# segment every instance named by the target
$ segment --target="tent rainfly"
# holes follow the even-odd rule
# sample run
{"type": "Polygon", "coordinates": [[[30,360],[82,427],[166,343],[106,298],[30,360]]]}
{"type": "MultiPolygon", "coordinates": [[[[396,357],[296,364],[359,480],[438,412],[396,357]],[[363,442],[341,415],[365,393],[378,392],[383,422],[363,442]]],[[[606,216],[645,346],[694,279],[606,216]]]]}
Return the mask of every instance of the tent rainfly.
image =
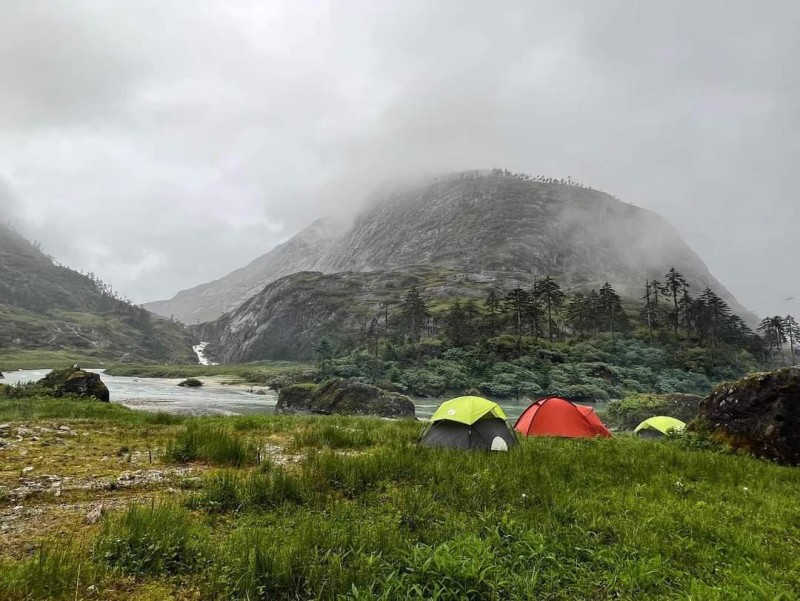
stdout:
{"type": "Polygon", "coordinates": [[[648,419],[639,424],[634,431],[635,434],[644,438],[661,438],[671,431],[679,432],[684,430],[686,425],[683,421],[667,416],[656,416],[648,419]]]}
{"type": "Polygon", "coordinates": [[[525,436],[551,436],[577,438],[582,437],[610,437],[611,433],[607,429],[591,407],[575,404],[568,400],[557,397],[548,397],[537,401],[531,404],[518,419],[514,427],[518,432],[525,436]]]}
{"type": "Polygon", "coordinates": [[[444,402],[431,417],[430,424],[422,434],[419,444],[425,446],[466,449],[476,449],[496,451],[506,451],[517,445],[516,437],[508,425],[505,414],[500,406],[493,402],[480,397],[467,396],[457,398],[444,402]]]}

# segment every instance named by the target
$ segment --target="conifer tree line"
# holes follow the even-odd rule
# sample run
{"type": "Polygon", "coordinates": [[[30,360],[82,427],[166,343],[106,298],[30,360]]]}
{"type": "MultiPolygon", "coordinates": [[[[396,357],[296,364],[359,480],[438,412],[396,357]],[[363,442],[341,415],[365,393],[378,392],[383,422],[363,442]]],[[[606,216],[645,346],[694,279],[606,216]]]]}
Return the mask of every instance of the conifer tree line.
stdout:
{"type": "Polygon", "coordinates": [[[707,287],[694,296],[687,280],[677,269],[671,268],[661,279],[644,281],[638,307],[630,303],[623,307],[623,300],[610,283],[588,292],[565,293],[556,279],[548,276],[537,280],[529,288],[519,285],[507,290],[491,288],[483,299],[454,300],[445,311],[433,316],[425,299],[417,287],[412,287],[402,298],[382,303],[383,310],[365,328],[365,339],[369,348],[376,352],[381,338],[401,339],[414,344],[426,337],[435,336],[443,338],[454,347],[468,346],[496,336],[513,336],[520,350],[524,337],[553,342],[596,338],[603,334],[614,339],[635,334],[652,342],[686,341],[713,350],[722,347],[747,350],[763,362],[769,362],[785,348],[793,357],[800,352],[800,326],[793,316],[766,318],[755,333],[716,292],[707,287]]]}

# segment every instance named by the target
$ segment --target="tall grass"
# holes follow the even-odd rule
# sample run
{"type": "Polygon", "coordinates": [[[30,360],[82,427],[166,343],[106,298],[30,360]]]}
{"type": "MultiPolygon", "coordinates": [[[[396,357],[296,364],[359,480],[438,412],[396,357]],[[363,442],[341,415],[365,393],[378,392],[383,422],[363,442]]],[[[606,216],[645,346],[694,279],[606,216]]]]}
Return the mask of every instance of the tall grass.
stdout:
{"type": "Polygon", "coordinates": [[[179,433],[177,437],[169,441],[165,453],[166,458],[171,461],[184,463],[197,460],[209,462],[213,464],[239,467],[255,463],[257,459],[257,449],[255,445],[235,435],[230,429],[213,422],[194,421],[188,423],[186,429],[179,433]]]}
{"type": "Polygon", "coordinates": [[[202,492],[189,500],[190,507],[203,508],[211,512],[235,512],[239,511],[271,509],[284,504],[300,504],[309,502],[316,497],[314,483],[294,475],[281,467],[274,467],[265,473],[255,472],[244,474],[234,471],[223,471],[209,477],[204,485],[202,492]]]}
{"type": "Polygon", "coordinates": [[[186,509],[167,503],[153,503],[149,505],[132,505],[120,515],[113,517],[105,523],[94,547],[94,554],[97,559],[122,572],[135,575],[147,574],[152,575],[185,573],[194,571],[202,565],[204,553],[208,545],[206,532],[196,524],[186,509]]]}
{"type": "Polygon", "coordinates": [[[88,588],[104,578],[104,570],[91,562],[85,554],[68,544],[52,544],[43,545],[28,559],[18,562],[0,561],[0,598],[4,601],[26,601],[32,599],[83,599],[89,596],[88,588]]]}

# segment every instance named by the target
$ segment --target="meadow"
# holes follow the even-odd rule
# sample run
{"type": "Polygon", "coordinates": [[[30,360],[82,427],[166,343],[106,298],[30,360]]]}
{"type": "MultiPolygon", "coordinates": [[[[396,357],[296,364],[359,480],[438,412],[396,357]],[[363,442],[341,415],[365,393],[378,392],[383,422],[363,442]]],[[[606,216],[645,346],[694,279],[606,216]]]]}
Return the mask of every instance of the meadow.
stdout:
{"type": "Polygon", "coordinates": [[[0,435],[7,443],[0,447],[0,598],[9,601],[28,599],[331,599],[795,599],[800,597],[800,522],[795,505],[800,492],[800,471],[725,452],[691,436],[653,442],[622,435],[604,440],[525,439],[513,452],[496,454],[422,448],[415,446],[423,424],[362,418],[265,416],[188,418],[133,412],[118,406],[70,399],[0,399],[0,435]],[[102,505],[102,517],[88,524],[85,516],[102,505]],[[62,485],[35,487],[58,477],[62,485]]]}

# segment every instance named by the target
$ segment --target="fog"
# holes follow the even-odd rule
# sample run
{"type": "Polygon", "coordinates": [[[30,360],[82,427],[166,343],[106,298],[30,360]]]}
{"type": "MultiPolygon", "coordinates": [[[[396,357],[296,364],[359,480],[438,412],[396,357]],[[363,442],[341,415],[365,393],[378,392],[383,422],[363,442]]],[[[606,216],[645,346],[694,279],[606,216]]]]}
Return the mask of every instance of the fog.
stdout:
{"type": "Polygon", "coordinates": [[[67,265],[97,273],[136,302],[160,299],[243,266],[325,213],[351,213],[371,190],[387,181],[446,171],[495,167],[580,181],[666,216],[740,302],[762,314],[800,310],[795,227],[800,215],[795,170],[800,161],[800,5],[790,0],[769,2],[681,0],[657,5],[633,0],[581,1],[394,1],[262,2],[238,0],[0,0],[0,215],[67,265]]]}

